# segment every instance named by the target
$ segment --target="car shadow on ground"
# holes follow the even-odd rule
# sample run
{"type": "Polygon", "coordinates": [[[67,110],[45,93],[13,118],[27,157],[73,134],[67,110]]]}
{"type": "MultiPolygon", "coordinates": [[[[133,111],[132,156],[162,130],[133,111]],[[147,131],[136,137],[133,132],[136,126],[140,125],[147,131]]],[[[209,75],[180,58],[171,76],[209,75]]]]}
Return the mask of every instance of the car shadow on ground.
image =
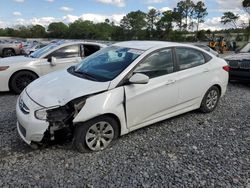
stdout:
{"type": "Polygon", "coordinates": [[[18,94],[15,94],[9,91],[5,91],[7,92],[0,92],[0,96],[18,96],[18,94]]]}

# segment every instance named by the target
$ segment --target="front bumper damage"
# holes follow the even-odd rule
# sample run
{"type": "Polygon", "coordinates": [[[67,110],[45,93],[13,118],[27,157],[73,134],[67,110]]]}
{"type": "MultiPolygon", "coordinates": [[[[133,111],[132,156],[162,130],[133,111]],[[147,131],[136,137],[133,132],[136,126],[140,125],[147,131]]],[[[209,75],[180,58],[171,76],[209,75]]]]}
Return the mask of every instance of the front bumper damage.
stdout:
{"type": "Polygon", "coordinates": [[[66,104],[66,105],[51,109],[52,108],[48,108],[47,112],[46,119],[40,120],[35,117],[35,112],[40,109],[45,108],[35,102],[27,95],[25,90],[20,96],[17,103],[16,107],[17,121],[17,129],[20,136],[27,144],[31,145],[35,143],[45,143],[56,140],[58,138],[64,138],[62,139],[72,138],[74,130],[73,120],[79,112],[84,105],[87,97],[81,97],[71,101],[66,104]],[[28,113],[23,110],[23,106],[27,106],[29,109],[28,113]]]}

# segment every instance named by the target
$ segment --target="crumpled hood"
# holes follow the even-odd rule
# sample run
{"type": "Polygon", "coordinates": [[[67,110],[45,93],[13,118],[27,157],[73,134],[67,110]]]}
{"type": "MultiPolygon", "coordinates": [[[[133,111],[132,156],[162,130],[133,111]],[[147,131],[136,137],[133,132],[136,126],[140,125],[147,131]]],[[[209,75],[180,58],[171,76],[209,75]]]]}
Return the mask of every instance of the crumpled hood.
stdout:
{"type": "Polygon", "coordinates": [[[40,59],[28,57],[22,56],[12,56],[14,57],[10,57],[2,58],[0,60],[0,66],[10,66],[14,64],[21,63],[23,63],[35,61],[40,59]]]}
{"type": "Polygon", "coordinates": [[[63,70],[61,71],[57,71],[46,75],[32,82],[26,89],[27,94],[29,95],[31,99],[42,106],[47,107],[57,106],[59,105],[61,106],[76,98],[94,93],[100,92],[108,89],[110,82],[98,82],[80,78],[71,74],[66,71],[68,70],[63,70]]]}
{"type": "Polygon", "coordinates": [[[250,53],[238,53],[234,54],[224,57],[225,60],[238,60],[249,59],[250,61],[250,53]]]}

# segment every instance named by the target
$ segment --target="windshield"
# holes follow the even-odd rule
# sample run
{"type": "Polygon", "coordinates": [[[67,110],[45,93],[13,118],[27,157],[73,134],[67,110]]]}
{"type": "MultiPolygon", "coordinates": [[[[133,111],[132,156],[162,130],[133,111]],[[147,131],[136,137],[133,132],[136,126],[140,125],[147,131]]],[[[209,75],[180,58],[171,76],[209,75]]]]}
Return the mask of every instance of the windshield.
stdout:
{"type": "Polygon", "coordinates": [[[106,48],[105,48],[84,59],[81,63],[77,65],[73,71],[73,74],[81,75],[82,77],[90,79],[100,81],[109,81],[113,79],[117,76],[126,68],[138,57],[145,51],[134,49],[115,46],[111,46],[106,48]]]}
{"type": "Polygon", "coordinates": [[[242,53],[249,53],[250,51],[250,43],[246,44],[240,51],[242,53]]]}
{"type": "Polygon", "coordinates": [[[52,43],[54,44],[50,44],[42,48],[37,50],[29,55],[31,56],[29,57],[35,58],[39,58],[41,57],[48,52],[55,48],[59,46],[61,44],[52,43]]]}

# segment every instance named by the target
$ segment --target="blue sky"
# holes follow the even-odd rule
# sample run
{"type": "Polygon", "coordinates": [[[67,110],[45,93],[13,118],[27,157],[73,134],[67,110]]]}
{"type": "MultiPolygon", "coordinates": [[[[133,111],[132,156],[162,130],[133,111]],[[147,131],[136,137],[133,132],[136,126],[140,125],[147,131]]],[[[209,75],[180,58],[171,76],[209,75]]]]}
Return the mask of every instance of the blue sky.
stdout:
{"type": "MultiPolygon", "coordinates": [[[[174,8],[179,0],[0,0],[0,27],[4,27],[18,25],[23,25],[38,24],[47,25],[54,21],[62,21],[66,23],[69,23],[79,18],[87,20],[91,20],[95,22],[99,22],[105,20],[105,18],[109,18],[117,24],[119,24],[120,19],[126,14],[131,11],[141,10],[148,13],[149,8],[155,8],[159,10],[166,10],[174,8]]],[[[232,11],[241,15],[242,15],[241,20],[247,20],[246,14],[242,11],[240,9],[241,0],[203,0],[208,8],[208,15],[205,22],[202,27],[206,28],[215,29],[225,27],[220,24],[220,18],[225,11],[232,11]]],[[[192,1],[196,2],[199,0],[194,0],[192,1]]]]}

